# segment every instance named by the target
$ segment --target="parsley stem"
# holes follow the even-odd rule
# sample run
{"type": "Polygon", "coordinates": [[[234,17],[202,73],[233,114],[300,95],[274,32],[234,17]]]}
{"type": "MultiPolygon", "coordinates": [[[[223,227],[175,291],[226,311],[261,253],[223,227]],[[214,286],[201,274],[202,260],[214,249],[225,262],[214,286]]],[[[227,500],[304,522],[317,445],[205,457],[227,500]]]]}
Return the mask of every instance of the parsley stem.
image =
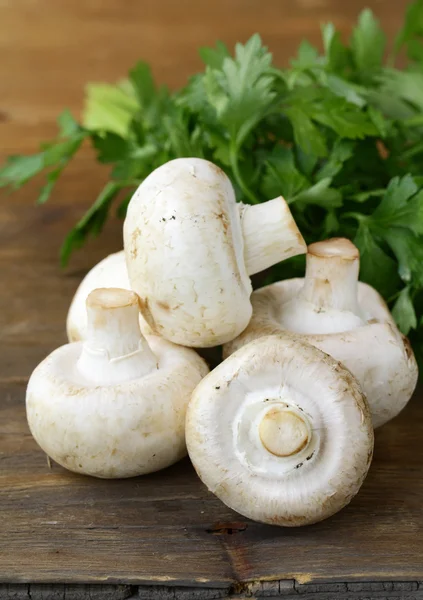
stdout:
{"type": "Polygon", "coordinates": [[[387,304],[389,304],[395,300],[396,300],[403,290],[405,288],[402,288],[402,289],[398,291],[387,299],[386,300],[387,304]]]}
{"type": "Polygon", "coordinates": [[[367,220],[367,215],[355,212],[347,212],[342,215],[343,218],[352,218],[356,220],[360,223],[361,223],[366,220],[367,220]]]}
{"type": "Polygon", "coordinates": [[[233,143],[231,143],[230,148],[230,161],[233,172],[237,183],[239,187],[244,194],[250,201],[252,204],[256,204],[259,202],[255,195],[251,191],[243,179],[239,169],[238,160],[238,155],[236,145],[233,143]]]}

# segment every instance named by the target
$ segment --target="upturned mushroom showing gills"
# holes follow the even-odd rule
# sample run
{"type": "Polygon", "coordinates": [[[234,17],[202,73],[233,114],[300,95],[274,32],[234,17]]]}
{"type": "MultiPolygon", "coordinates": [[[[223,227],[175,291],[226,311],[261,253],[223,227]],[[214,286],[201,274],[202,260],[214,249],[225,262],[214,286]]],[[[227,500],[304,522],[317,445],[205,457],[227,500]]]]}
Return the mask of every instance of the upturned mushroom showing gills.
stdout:
{"type": "MultiPolygon", "coordinates": [[[[86,301],[89,294],[96,288],[119,288],[131,290],[125,258],[124,250],[111,254],[102,260],[89,271],[81,282],[74,296],[68,312],[66,325],[67,335],[70,342],[82,341],[86,339],[87,335],[87,318],[86,301]]],[[[152,332],[140,313],[139,317],[141,330],[144,335],[152,334],[152,332]]]]}
{"type": "Polygon", "coordinates": [[[149,337],[147,342],[140,332],[138,321],[138,298],[135,293],[120,289],[96,289],[87,298],[88,328],[87,340],[62,346],[49,355],[34,371],[29,381],[26,396],[27,418],[32,435],[44,451],[59,464],[72,471],[103,478],[120,478],[136,476],[160,470],[176,462],[186,454],[185,435],[185,418],[187,405],[192,391],[208,370],[203,360],[192,350],[180,347],[157,337],[149,337]]]}
{"type": "Polygon", "coordinates": [[[249,276],[287,258],[306,251],[305,243],[283,198],[279,197],[259,205],[249,206],[236,203],[233,187],[225,173],[211,162],[196,158],[181,158],[169,162],[158,168],[143,181],[130,201],[124,226],[124,246],[131,287],[140,296],[142,314],[154,332],[178,344],[196,347],[212,347],[233,339],[248,325],[252,311],[250,297],[252,289],[249,276]]]}
{"type": "Polygon", "coordinates": [[[359,251],[348,239],[335,238],[310,245],[307,253],[305,279],[298,278],[275,283],[254,292],[252,296],[253,316],[250,323],[240,336],[224,347],[224,356],[228,356],[243,345],[261,336],[288,330],[302,335],[304,339],[343,363],[358,379],[367,397],[371,409],[374,427],[379,427],[397,415],[408,402],[415,388],[418,375],[417,364],[408,341],[399,331],[383,299],[371,286],[358,281],[359,265],[359,251]]]}
{"type": "Polygon", "coordinates": [[[228,506],[243,515],[257,521],[289,527],[315,523],[332,515],[344,507],[358,491],[366,475],[372,458],[373,432],[368,405],[358,383],[348,370],[332,358],[313,346],[289,334],[264,337],[254,341],[234,353],[203,379],[194,392],[187,413],[186,434],[189,455],[199,476],[208,488],[228,506]]]}

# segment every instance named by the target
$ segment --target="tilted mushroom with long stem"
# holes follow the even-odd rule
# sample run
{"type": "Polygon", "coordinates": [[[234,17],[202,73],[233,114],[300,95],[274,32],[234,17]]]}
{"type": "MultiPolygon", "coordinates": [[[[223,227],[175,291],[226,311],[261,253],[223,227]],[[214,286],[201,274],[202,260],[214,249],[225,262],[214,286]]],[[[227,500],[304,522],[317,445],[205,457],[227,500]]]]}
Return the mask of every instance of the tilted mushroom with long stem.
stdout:
{"type": "Polygon", "coordinates": [[[196,347],[212,347],[233,339],[248,325],[252,312],[250,297],[252,290],[249,276],[289,257],[306,251],[305,243],[293,219],[287,204],[281,197],[259,205],[251,206],[236,203],[233,187],[225,173],[211,162],[196,158],[184,158],[171,161],[158,168],[144,180],[130,201],[124,226],[124,246],[131,286],[141,297],[143,315],[154,332],[178,344],[196,347]]]}
{"type": "MultiPolygon", "coordinates": [[[[83,341],[86,339],[88,326],[87,318],[86,301],[89,294],[94,290],[98,288],[120,288],[130,290],[131,288],[126,264],[124,250],[111,254],[102,260],[97,264],[88,272],[79,285],[72,300],[67,316],[66,327],[69,342],[83,341]]],[[[140,313],[139,317],[141,330],[144,335],[152,334],[151,330],[140,313]]]]}
{"type": "Polygon", "coordinates": [[[278,282],[254,292],[252,296],[253,316],[250,323],[240,336],[224,346],[224,356],[228,356],[243,345],[259,337],[288,330],[302,335],[304,339],[343,363],[358,379],[368,399],[375,428],[382,425],[397,415],[409,401],[416,385],[418,374],[416,361],[408,341],[399,331],[384,301],[371,286],[358,281],[359,267],[359,251],[348,239],[337,238],[309,245],[305,277],[278,282]]]}
{"type": "Polygon", "coordinates": [[[373,446],[373,432],[368,404],[357,381],[346,368],[320,350],[291,334],[264,337],[248,344],[229,357],[200,382],[194,392],[187,413],[186,434],[189,455],[199,476],[208,488],[230,507],[245,516],[258,521],[283,526],[307,525],[325,519],[344,507],[358,491],[365,477],[371,461],[373,446]]]}
{"type": "Polygon", "coordinates": [[[192,350],[180,347],[157,337],[148,337],[148,343],[139,330],[139,316],[138,295],[126,289],[95,289],[87,298],[88,330],[86,341],[73,343],[60,347],[47,357],[34,371],[28,383],[26,402],[28,423],[34,438],[45,452],[58,463],[72,471],[104,478],[130,477],[156,471],[171,465],[186,454],[185,435],[185,417],[187,405],[192,391],[208,370],[203,360],[192,350]]]}

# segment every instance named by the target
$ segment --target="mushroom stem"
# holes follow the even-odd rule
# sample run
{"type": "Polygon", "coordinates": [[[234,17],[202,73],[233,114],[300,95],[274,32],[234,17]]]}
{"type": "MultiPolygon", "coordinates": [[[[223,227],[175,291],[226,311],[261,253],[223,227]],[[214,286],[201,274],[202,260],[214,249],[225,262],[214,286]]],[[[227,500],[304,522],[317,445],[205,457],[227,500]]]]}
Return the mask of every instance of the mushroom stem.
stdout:
{"type": "Polygon", "coordinates": [[[274,408],[266,413],[261,421],[259,428],[259,434],[261,442],[268,452],[278,457],[291,457],[298,453],[306,447],[309,441],[309,432],[306,422],[297,414],[289,410],[282,410],[278,408],[274,408]]]}
{"type": "Polygon", "coordinates": [[[301,298],[323,309],[334,309],[342,311],[349,311],[361,317],[358,299],[359,251],[347,238],[334,238],[312,244],[308,248],[306,260],[306,270],[304,284],[300,294],[301,298]]]}
{"type": "Polygon", "coordinates": [[[121,382],[144,376],[157,368],[157,360],[140,330],[139,323],[139,300],[137,295],[132,291],[115,288],[99,288],[90,293],[86,302],[88,322],[87,339],[84,343],[81,355],[78,361],[78,371],[91,381],[106,384],[121,382]]]}
{"type": "Polygon", "coordinates": [[[239,205],[244,245],[244,257],[247,273],[252,275],[292,256],[305,253],[307,248],[304,240],[293,218],[286,201],[281,196],[272,200],[256,205],[239,205]]]}

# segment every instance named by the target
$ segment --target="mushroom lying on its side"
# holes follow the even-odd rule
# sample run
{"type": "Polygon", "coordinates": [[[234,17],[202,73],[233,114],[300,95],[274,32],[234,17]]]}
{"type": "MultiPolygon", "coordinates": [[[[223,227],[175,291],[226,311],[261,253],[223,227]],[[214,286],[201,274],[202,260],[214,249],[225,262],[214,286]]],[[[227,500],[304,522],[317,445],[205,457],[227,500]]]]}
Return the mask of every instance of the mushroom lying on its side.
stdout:
{"type": "Polygon", "coordinates": [[[367,397],[371,409],[374,427],[379,427],[397,415],[409,401],[416,385],[418,374],[416,361],[407,339],[399,332],[387,307],[380,295],[369,285],[358,282],[359,264],[359,251],[349,240],[337,238],[309,245],[305,278],[282,281],[256,291],[252,294],[253,316],[250,323],[240,336],[224,346],[224,356],[228,356],[242,346],[259,337],[288,330],[302,335],[305,340],[342,362],[358,379],[367,397]]]}
{"type": "Polygon", "coordinates": [[[258,521],[283,526],[295,526],[311,524],[329,517],[345,506],[359,490],[370,465],[373,447],[373,432],[368,405],[358,383],[348,370],[320,350],[290,334],[263,337],[245,346],[228,358],[202,380],[194,392],[187,413],[186,432],[188,452],[198,474],[207,487],[228,506],[245,516],[258,521]]]}
{"type": "MultiPolygon", "coordinates": [[[[81,282],[73,298],[68,312],[66,324],[67,335],[69,342],[84,341],[87,336],[87,318],[86,301],[88,296],[94,289],[101,288],[119,288],[131,290],[126,264],[124,250],[111,254],[102,260],[89,271],[81,282]]],[[[152,335],[152,332],[140,313],[139,318],[141,331],[145,335],[152,335]]]]}
{"type": "Polygon", "coordinates": [[[62,346],[49,355],[34,371],[28,383],[26,402],[28,423],[32,434],[43,450],[58,463],[72,471],[104,478],[119,478],[135,476],[160,470],[176,462],[186,454],[185,435],[185,417],[188,401],[193,390],[208,370],[203,360],[193,350],[179,347],[158,337],[148,337],[148,344],[140,332],[138,321],[138,298],[135,293],[120,289],[96,289],[87,298],[88,326],[87,340],[62,346]]]}
{"type": "Polygon", "coordinates": [[[233,339],[248,325],[252,311],[250,297],[252,289],[249,276],[289,257],[306,251],[305,243],[293,219],[287,204],[281,197],[259,205],[251,206],[236,203],[234,191],[230,181],[223,171],[212,163],[199,158],[182,158],[168,162],[157,169],[144,180],[130,201],[124,226],[124,246],[131,286],[140,296],[142,314],[154,332],[178,344],[196,347],[212,347],[233,339]]]}

